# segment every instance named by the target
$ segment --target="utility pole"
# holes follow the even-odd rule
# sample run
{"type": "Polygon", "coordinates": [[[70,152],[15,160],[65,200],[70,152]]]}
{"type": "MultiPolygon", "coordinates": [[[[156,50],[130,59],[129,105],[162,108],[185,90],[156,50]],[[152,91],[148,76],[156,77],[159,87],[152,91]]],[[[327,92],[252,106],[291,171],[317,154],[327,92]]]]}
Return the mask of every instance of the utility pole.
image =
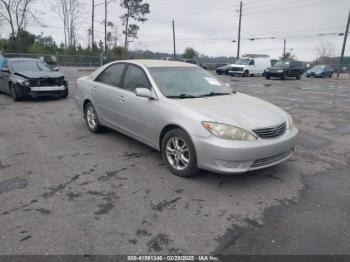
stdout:
{"type": "Polygon", "coordinates": [[[91,30],[92,36],[92,50],[94,46],[94,18],[95,4],[95,0],[92,0],[92,26],[91,28],[92,32],[91,30]]]}
{"type": "Polygon", "coordinates": [[[175,29],[175,22],[173,19],[172,23],[173,29],[173,51],[174,53],[173,58],[175,62],[176,59],[176,44],[175,29]]]}
{"type": "Polygon", "coordinates": [[[350,9],[349,11],[348,17],[345,33],[343,43],[342,49],[341,56],[338,67],[337,78],[339,78],[342,67],[344,55],[346,44],[347,38],[349,31],[350,15],[350,9]]]}
{"type": "Polygon", "coordinates": [[[284,39],[284,43],[283,54],[283,58],[285,58],[286,52],[286,39],[284,39]]]}
{"type": "Polygon", "coordinates": [[[105,0],[105,24],[104,22],[105,29],[105,33],[104,31],[105,35],[105,39],[104,43],[105,47],[105,53],[107,56],[107,0],[105,0]]]}
{"type": "Polygon", "coordinates": [[[240,1],[239,17],[239,21],[238,34],[238,39],[237,54],[237,59],[239,59],[240,55],[240,49],[241,33],[241,25],[242,9],[242,1],[240,1]]]}

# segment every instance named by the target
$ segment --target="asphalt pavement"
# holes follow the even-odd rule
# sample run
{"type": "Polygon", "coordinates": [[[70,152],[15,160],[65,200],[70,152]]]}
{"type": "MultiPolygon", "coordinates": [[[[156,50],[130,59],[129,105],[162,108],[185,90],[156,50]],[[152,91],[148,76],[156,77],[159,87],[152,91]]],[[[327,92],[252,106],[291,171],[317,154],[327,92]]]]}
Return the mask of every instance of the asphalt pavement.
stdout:
{"type": "Polygon", "coordinates": [[[0,94],[0,254],[210,254],[308,254],[312,253],[333,254],[349,254],[349,209],[350,195],[348,191],[350,167],[350,80],[322,79],[282,80],[266,80],[260,77],[219,77],[234,89],[270,101],[292,114],[300,131],[296,153],[289,161],[274,167],[246,174],[226,176],[205,172],[195,178],[187,179],[172,176],[163,164],[159,153],[144,145],[115,131],[107,130],[101,134],[96,135],[89,132],[73,100],[76,79],[90,72],[73,68],[62,68],[70,83],[70,94],[67,100],[55,99],[29,100],[15,103],[6,95],[0,94]]]}

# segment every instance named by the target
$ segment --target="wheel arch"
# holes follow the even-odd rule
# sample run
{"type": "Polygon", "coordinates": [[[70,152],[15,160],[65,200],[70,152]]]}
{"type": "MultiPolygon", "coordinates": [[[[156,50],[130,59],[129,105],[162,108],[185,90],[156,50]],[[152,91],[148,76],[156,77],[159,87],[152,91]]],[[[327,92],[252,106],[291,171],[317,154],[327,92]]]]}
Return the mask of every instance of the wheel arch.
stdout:
{"type": "Polygon", "coordinates": [[[93,105],[92,101],[89,99],[85,99],[83,103],[83,110],[84,120],[86,117],[86,110],[85,110],[88,103],[91,103],[93,105]]]}
{"type": "Polygon", "coordinates": [[[162,142],[165,135],[170,131],[174,129],[180,129],[186,133],[192,141],[192,138],[190,134],[186,131],[186,129],[181,126],[177,124],[167,124],[162,130],[160,133],[159,138],[159,145],[160,153],[162,150],[162,142]]]}

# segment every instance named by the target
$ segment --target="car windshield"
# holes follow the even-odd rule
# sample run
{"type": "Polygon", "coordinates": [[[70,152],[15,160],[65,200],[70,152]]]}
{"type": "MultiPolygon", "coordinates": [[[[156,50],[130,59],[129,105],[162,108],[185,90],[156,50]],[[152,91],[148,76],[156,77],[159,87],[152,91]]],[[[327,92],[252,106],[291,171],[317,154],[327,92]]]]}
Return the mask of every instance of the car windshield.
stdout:
{"type": "Polygon", "coordinates": [[[235,64],[240,65],[248,65],[250,61],[250,59],[238,59],[235,63],[235,64]]]}
{"type": "Polygon", "coordinates": [[[206,96],[223,95],[228,95],[232,93],[232,89],[221,84],[218,80],[205,70],[201,68],[183,67],[157,67],[149,69],[152,76],[162,94],[167,97],[172,98],[193,98],[206,96]]]}
{"type": "Polygon", "coordinates": [[[314,70],[321,70],[325,69],[326,66],[324,65],[317,65],[312,68],[314,70]]]}
{"type": "Polygon", "coordinates": [[[280,60],[282,61],[277,61],[274,66],[277,67],[287,67],[291,64],[290,63],[289,61],[284,61],[280,60]]]}
{"type": "Polygon", "coordinates": [[[11,63],[12,68],[14,72],[24,72],[28,71],[33,72],[40,71],[49,72],[53,70],[45,63],[41,61],[31,60],[27,60],[29,61],[15,61],[11,63]]]}

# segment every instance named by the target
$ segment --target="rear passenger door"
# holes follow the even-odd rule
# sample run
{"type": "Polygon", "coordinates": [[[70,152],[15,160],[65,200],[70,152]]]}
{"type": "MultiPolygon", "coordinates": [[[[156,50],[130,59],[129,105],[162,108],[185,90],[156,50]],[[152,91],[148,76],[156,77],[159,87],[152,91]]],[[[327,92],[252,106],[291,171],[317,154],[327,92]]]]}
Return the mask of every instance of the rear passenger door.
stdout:
{"type": "Polygon", "coordinates": [[[110,125],[114,125],[119,122],[118,120],[122,118],[120,114],[121,98],[122,95],[121,90],[121,83],[125,67],[125,63],[116,63],[118,64],[113,64],[103,71],[95,80],[92,89],[91,89],[93,101],[100,119],[110,125]]]}

